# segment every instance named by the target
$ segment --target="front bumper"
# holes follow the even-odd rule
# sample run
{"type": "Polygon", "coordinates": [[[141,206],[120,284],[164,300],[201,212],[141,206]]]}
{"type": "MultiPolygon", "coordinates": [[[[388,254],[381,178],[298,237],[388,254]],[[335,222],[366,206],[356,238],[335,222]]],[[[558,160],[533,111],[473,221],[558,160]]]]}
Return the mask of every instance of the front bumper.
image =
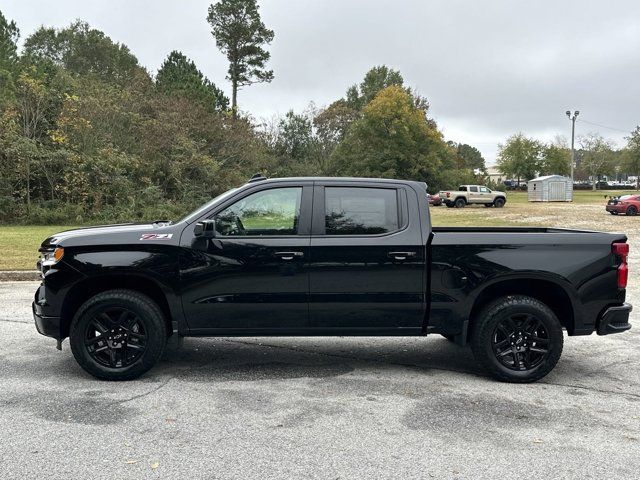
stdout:
{"type": "Polygon", "coordinates": [[[598,335],[605,335],[609,334],[620,333],[630,329],[632,325],[627,321],[632,310],[632,305],[628,303],[624,303],[623,305],[610,307],[605,310],[598,320],[597,329],[598,335]]]}
{"type": "Polygon", "coordinates": [[[40,334],[54,338],[58,340],[62,339],[60,324],[60,317],[47,315],[44,310],[47,305],[44,293],[44,287],[42,284],[36,292],[34,300],[32,303],[32,309],[35,325],[37,330],[40,334]]]}

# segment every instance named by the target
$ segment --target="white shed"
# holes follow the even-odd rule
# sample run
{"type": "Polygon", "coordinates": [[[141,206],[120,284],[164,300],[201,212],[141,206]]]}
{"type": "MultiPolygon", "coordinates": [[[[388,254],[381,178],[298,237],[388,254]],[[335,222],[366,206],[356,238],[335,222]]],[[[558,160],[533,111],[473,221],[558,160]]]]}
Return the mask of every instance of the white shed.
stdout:
{"type": "Polygon", "coordinates": [[[573,193],[573,186],[571,178],[558,175],[548,175],[539,177],[528,181],[528,200],[532,202],[568,202],[572,201],[573,193]]]}

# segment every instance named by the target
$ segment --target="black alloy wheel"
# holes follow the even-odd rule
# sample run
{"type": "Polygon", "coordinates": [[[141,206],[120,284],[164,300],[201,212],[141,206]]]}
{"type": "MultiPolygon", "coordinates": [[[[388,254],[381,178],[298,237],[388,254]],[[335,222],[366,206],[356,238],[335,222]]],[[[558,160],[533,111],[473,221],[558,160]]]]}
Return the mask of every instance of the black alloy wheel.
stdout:
{"type": "Polygon", "coordinates": [[[81,367],[96,378],[108,380],[130,380],[138,377],[153,367],[161,357],[167,342],[167,321],[161,309],[151,298],[137,291],[119,289],[102,292],[91,297],[78,309],[70,326],[69,337],[72,352],[76,360],[81,367]]]}
{"type": "Polygon", "coordinates": [[[101,365],[112,368],[120,368],[127,367],[135,363],[145,352],[147,345],[147,336],[144,325],[136,313],[123,307],[112,307],[98,313],[88,322],[85,331],[85,346],[88,353],[95,362],[101,365]]]}
{"type": "Polygon", "coordinates": [[[534,369],[546,360],[549,354],[549,334],[540,320],[533,315],[522,313],[524,314],[513,314],[499,321],[493,333],[491,342],[493,351],[496,358],[502,365],[512,370],[523,371],[534,369]]]}
{"type": "Polygon", "coordinates": [[[626,215],[630,216],[634,216],[638,213],[638,209],[634,206],[632,205],[628,207],[626,211],[626,215]]]}
{"type": "Polygon", "coordinates": [[[501,381],[520,383],[532,382],[544,377],[554,368],[561,356],[564,341],[562,326],[553,311],[545,304],[537,299],[522,295],[510,295],[497,299],[488,305],[472,320],[471,339],[471,346],[474,356],[480,365],[495,378],[501,381]]]}

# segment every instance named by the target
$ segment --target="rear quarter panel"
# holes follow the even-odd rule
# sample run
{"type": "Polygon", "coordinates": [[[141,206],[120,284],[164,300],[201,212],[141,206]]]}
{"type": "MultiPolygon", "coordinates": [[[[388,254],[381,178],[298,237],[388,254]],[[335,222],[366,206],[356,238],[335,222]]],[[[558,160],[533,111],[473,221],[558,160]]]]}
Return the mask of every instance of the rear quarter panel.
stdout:
{"type": "Polygon", "coordinates": [[[500,282],[531,279],[550,281],[550,288],[562,288],[568,294],[574,313],[574,334],[590,334],[594,329],[598,314],[609,305],[624,301],[624,290],[617,289],[615,258],[611,253],[611,242],[626,240],[623,235],[594,232],[544,232],[536,233],[514,232],[434,232],[431,243],[431,285],[429,326],[441,331],[460,332],[469,317],[475,301],[485,288],[500,282]]]}

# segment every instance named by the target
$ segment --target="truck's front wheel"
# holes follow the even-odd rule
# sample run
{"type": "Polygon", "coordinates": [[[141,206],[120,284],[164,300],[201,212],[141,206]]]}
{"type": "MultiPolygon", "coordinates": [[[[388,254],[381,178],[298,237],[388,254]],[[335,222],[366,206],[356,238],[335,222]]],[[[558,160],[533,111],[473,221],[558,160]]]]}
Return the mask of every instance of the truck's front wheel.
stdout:
{"type": "Polygon", "coordinates": [[[72,352],[76,360],[82,368],[96,378],[108,380],[127,380],[137,378],[151,368],[161,357],[165,346],[167,337],[165,320],[162,312],[155,302],[145,295],[131,290],[111,290],[97,294],[84,303],[77,312],[72,322],[69,335],[72,352]]]}
{"type": "Polygon", "coordinates": [[[526,296],[514,295],[500,298],[487,306],[478,316],[474,325],[471,344],[473,353],[477,361],[495,378],[502,381],[518,383],[532,382],[541,379],[553,369],[561,356],[563,345],[563,332],[560,322],[548,306],[536,299],[526,296]]]}

